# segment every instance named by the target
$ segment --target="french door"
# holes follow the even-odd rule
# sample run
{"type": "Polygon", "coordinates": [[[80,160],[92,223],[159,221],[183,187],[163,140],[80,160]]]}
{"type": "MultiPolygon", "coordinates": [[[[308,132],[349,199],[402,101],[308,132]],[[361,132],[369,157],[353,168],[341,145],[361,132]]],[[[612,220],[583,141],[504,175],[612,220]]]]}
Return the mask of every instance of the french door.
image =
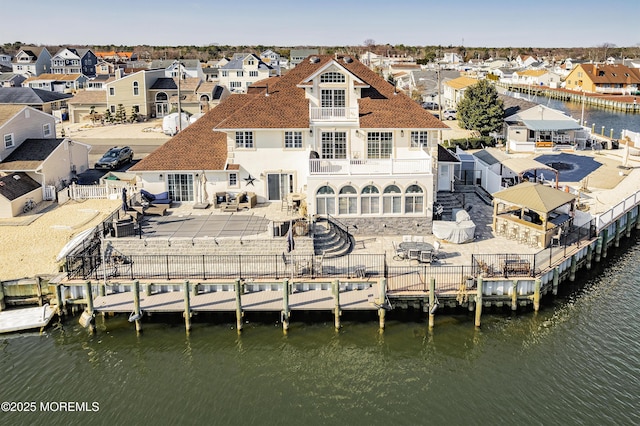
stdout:
{"type": "Polygon", "coordinates": [[[268,199],[271,200],[282,200],[286,198],[287,194],[294,192],[294,179],[292,173],[267,173],[268,199]]]}

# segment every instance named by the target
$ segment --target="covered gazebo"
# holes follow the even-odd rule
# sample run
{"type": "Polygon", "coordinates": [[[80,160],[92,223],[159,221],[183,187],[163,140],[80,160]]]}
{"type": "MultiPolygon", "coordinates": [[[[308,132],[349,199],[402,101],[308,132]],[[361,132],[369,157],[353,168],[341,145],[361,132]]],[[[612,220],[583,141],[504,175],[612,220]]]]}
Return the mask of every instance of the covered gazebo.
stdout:
{"type": "Polygon", "coordinates": [[[496,233],[532,246],[546,248],[554,238],[559,238],[562,232],[572,225],[575,208],[576,195],[534,182],[525,182],[493,194],[494,198],[493,228],[496,233]]]}

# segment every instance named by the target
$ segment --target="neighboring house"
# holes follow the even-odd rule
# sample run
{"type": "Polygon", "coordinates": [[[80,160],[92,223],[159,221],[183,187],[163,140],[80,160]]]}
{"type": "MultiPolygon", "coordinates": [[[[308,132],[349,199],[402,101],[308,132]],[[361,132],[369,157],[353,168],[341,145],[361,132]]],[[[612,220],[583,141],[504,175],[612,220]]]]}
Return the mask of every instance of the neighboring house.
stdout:
{"type": "Polygon", "coordinates": [[[509,67],[503,67],[499,68],[495,68],[493,69],[488,73],[495,75],[499,78],[500,82],[511,83],[515,70],[509,67]]]}
{"type": "Polygon", "coordinates": [[[24,75],[19,74],[15,73],[0,73],[0,87],[22,87],[22,82],[26,79],[24,75]]]}
{"type": "Polygon", "coordinates": [[[137,60],[137,54],[130,52],[105,51],[96,51],[94,53],[98,60],[105,60],[114,63],[123,63],[137,60]]]}
{"type": "Polygon", "coordinates": [[[554,72],[549,71],[542,69],[544,70],[525,70],[515,71],[512,76],[511,81],[514,84],[530,85],[534,86],[541,85],[555,88],[559,87],[561,79],[560,75],[554,72]]]}
{"type": "Polygon", "coordinates": [[[504,189],[505,185],[514,180],[517,175],[505,167],[502,162],[509,159],[511,157],[500,149],[490,147],[478,151],[472,154],[474,158],[475,162],[474,170],[479,174],[480,182],[481,187],[491,194],[504,189]]]}
{"type": "Polygon", "coordinates": [[[85,90],[97,90],[106,91],[106,84],[111,81],[115,80],[115,76],[104,74],[100,74],[85,83],[85,90]]]}
{"type": "Polygon", "coordinates": [[[145,117],[161,117],[169,113],[169,98],[170,94],[164,93],[151,93],[150,89],[159,78],[165,78],[165,69],[157,70],[145,70],[126,75],[122,75],[122,73],[117,73],[115,79],[106,83],[107,101],[106,108],[114,115],[118,105],[123,104],[127,116],[135,109],[140,116],[145,117]]]}
{"type": "Polygon", "coordinates": [[[230,62],[220,68],[219,75],[220,85],[225,86],[229,91],[237,93],[246,93],[247,87],[256,82],[277,75],[277,70],[262,61],[259,57],[254,54],[236,54],[230,62]]]}
{"type": "Polygon", "coordinates": [[[532,67],[539,62],[538,59],[530,55],[519,55],[516,59],[516,66],[519,68],[527,68],[532,67]]]}
{"type": "Polygon", "coordinates": [[[459,54],[454,52],[444,52],[443,57],[440,61],[441,63],[448,64],[459,64],[464,62],[464,58],[459,54]]]}
{"type": "Polygon", "coordinates": [[[636,92],[640,89],[640,69],[632,68],[622,65],[586,64],[578,64],[565,79],[565,88],[571,90],[588,92],[592,93],[615,94],[630,94],[636,92]]]}
{"type": "Polygon", "coordinates": [[[562,112],[542,105],[529,108],[504,118],[505,125],[504,132],[508,150],[516,152],[533,152],[540,149],[553,149],[559,146],[576,146],[584,148],[589,134],[576,120],[562,112]]]}
{"type": "Polygon", "coordinates": [[[27,76],[37,76],[44,73],[49,73],[51,68],[51,55],[45,47],[28,46],[24,46],[16,54],[12,62],[13,72],[27,76]]]}
{"type": "MultiPolygon", "coordinates": [[[[27,192],[37,203],[43,199],[55,199],[55,188],[59,188],[77,174],[88,169],[88,153],[91,147],[87,145],[66,139],[56,139],[55,117],[30,107],[11,105],[0,105],[0,135],[3,141],[0,147],[0,175],[20,172],[26,174],[32,180],[36,182],[40,191],[33,193],[33,187],[27,192]]],[[[7,210],[6,204],[0,198],[0,210],[6,214],[7,210]]],[[[21,209],[24,204],[24,200],[18,205],[21,209]]]]}
{"type": "Polygon", "coordinates": [[[24,87],[9,87],[7,88],[0,88],[0,105],[6,104],[26,106],[30,106],[36,109],[50,114],[59,115],[63,109],[67,107],[67,101],[73,96],[70,94],[65,94],[53,92],[47,90],[35,89],[24,87]]]}
{"type": "Polygon", "coordinates": [[[219,68],[213,67],[206,67],[202,69],[204,70],[203,71],[204,77],[205,75],[204,81],[209,82],[211,82],[218,81],[219,77],[219,68]]]}
{"type": "Polygon", "coordinates": [[[12,68],[11,59],[12,61],[12,56],[8,54],[2,53],[0,53],[0,66],[4,66],[10,68],[12,68]]]}
{"type": "Polygon", "coordinates": [[[460,77],[447,81],[443,84],[444,88],[443,90],[444,100],[449,107],[456,107],[458,103],[464,96],[466,89],[471,86],[477,84],[479,80],[473,78],[465,77],[460,77]]]}
{"type": "Polygon", "coordinates": [[[87,79],[83,74],[47,74],[49,73],[27,78],[22,84],[23,87],[46,90],[59,93],[71,93],[83,88],[87,79]]]}
{"type": "Polygon", "coordinates": [[[0,218],[9,218],[18,216],[22,213],[27,200],[31,200],[37,203],[43,200],[41,185],[26,174],[22,172],[0,175],[0,218]]]}
{"type": "Polygon", "coordinates": [[[319,55],[319,49],[291,49],[290,52],[289,68],[293,68],[303,61],[307,57],[315,55],[315,56],[319,55]]]}
{"type": "Polygon", "coordinates": [[[276,75],[280,75],[280,71],[281,59],[279,54],[269,49],[265,51],[260,54],[260,59],[266,64],[270,66],[276,70],[276,75]]]}
{"type": "Polygon", "coordinates": [[[56,74],[81,74],[89,78],[96,76],[96,65],[98,62],[96,55],[89,49],[83,49],[65,48],[56,53],[51,60],[51,73],[56,74]]]}
{"type": "Polygon", "coordinates": [[[149,67],[150,70],[159,69],[165,69],[165,77],[173,77],[177,78],[179,76],[182,78],[195,78],[204,81],[205,77],[201,63],[197,60],[193,59],[184,59],[180,60],[158,60],[152,61],[149,67]]]}
{"type": "Polygon", "coordinates": [[[98,60],[97,64],[95,66],[95,74],[96,76],[103,75],[111,75],[115,74],[116,66],[116,65],[110,62],[103,60],[98,60]]]}
{"type": "Polygon", "coordinates": [[[216,106],[231,93],[224,87],[211,82],[202,82],[197,88],[193,94],[187,95],[187,97],[192,96],[194,97],[194,101],[199,105],[199,113],[205,113],[216,106]]]}
{"type": "MultiPolygon", "coordinates": [[[[104,114],[107,109],[107,95],[105,90],[81,90],[83,91],[78,91],[68,103],[69,107],[69,119],[70,123],[79,123],[86,120],[91,120],[91,110],[95,113],[94,119],[98,120],[102,120],[104,114]]],[[[130,110],[125,112],[129,114],[130,110]]]]}
{"type": "Polygon", "coordinates": [[[141,186],[153,193],[169,191],[172,199],[185,203],[199,203],[206,193],[210,203],[218,193],[249,191],[256,193],[259,202],[283,203],[290,193],[304,193],[309,214],[334,215],[345,223],[381,232],[393,232],[430,229],[435,182],[433,173],[440,132],[448,127],[364,65],[349,57],[326,56],[308,58],[286,74],[252,86],[247,94],[231,96],[131,168],[129,172],[139,175],[141,186]]]}
{"type": "Polygon", "coordinates": [[[163,117],[178,110],[179,103],[182,111],[191,114],[201,113],[199,101],[195,95],[196,89],[200,86],[201,80],[197,78],[160,77],[155,80],[148,90],[148,97],[155,100],[155,113],[156,117],[163,117]],[[180,103],[178,99],[179,92],[181,97],[180,103]]]}

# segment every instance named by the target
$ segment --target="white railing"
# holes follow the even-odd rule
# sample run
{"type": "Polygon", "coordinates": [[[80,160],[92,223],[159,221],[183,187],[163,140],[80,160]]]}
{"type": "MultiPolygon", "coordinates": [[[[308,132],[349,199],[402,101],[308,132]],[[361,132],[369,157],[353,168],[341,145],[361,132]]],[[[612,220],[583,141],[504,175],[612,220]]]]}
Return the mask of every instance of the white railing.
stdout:
{"type": "Polygon", "coordinates": [[[365,160],[357,159],[309,159],[310,174],[315,175],[321,174],[332,175],[393,175],[416,174],[426,175],[432,173],[431,159],[369,159],[365,160]]]}
{"type": "Polygon", "coordinates": [[[627,198],[616,205],[609,210],[597,216],[596,225],[598,232],[608,226],[624,214],[626,214],[629,210],[633,209],[636,205],[640,204],[640,191],[637,192],[627,197],[627,198]]]}
{"type": "Polygon", "coordinates": [[[358,120],[358,108],[344,107],[331,107],[327,108],[317,107],[312,107],[309,109],[310,115],[310,119],[313,120],[339,121],[343,121],[358,120]]]}
{"type": "MultiPolygon", "coordinates": [[[[123,186],[107,185],[108,184],[96,185],[79,185],[73,184],[67,188],[69,197],[69,199],[77,200],[90,199],[117,199],[122,193],[123,186]]],[[[129,196],[137,191],[135,185],[127,185],[126,188],[129,196]]]]}
{"type": "Polygon", "coordinates": [[[638,90],[636,86],[629,86],[624,88],[602,87],[596,87],[596,93],[621,94],[630,94],[638,90]]]}
{"type": "Polygon", "coordinates": [[[56,186],[46,185],[42,187],[43,193],[43,199],[44,201],[48,201],[55,200],[56,196],[56,186]]]}

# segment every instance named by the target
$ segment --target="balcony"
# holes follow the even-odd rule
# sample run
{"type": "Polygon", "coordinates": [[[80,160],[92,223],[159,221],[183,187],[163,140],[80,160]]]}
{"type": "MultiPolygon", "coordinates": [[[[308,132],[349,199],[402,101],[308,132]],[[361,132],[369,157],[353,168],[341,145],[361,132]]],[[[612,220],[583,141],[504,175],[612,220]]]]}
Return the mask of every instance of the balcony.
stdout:
{"type": "Polygon", "coordinates": [[[342,122],[357,121],[359,117],[357,107],[310,107],[310,121],[337,122],[342,122]]]}
{"type": "Polygon", "coordinates": [[[309,169],[311,175],[410,175],[414,174],[427,175],[432,173],[431,159],[427,158],[421,159],[369,159],[365,160],[359,159],[310,159],[309,169]]]}
{"type": "Polygon", "coordinates": [[[637,86],[633,85],[629,85],[623,88],[621,87],[610,87],[596,86],[596,93],[609,94],[622,94],[620,95],[630,94],[638,90],[637,86]]]}

